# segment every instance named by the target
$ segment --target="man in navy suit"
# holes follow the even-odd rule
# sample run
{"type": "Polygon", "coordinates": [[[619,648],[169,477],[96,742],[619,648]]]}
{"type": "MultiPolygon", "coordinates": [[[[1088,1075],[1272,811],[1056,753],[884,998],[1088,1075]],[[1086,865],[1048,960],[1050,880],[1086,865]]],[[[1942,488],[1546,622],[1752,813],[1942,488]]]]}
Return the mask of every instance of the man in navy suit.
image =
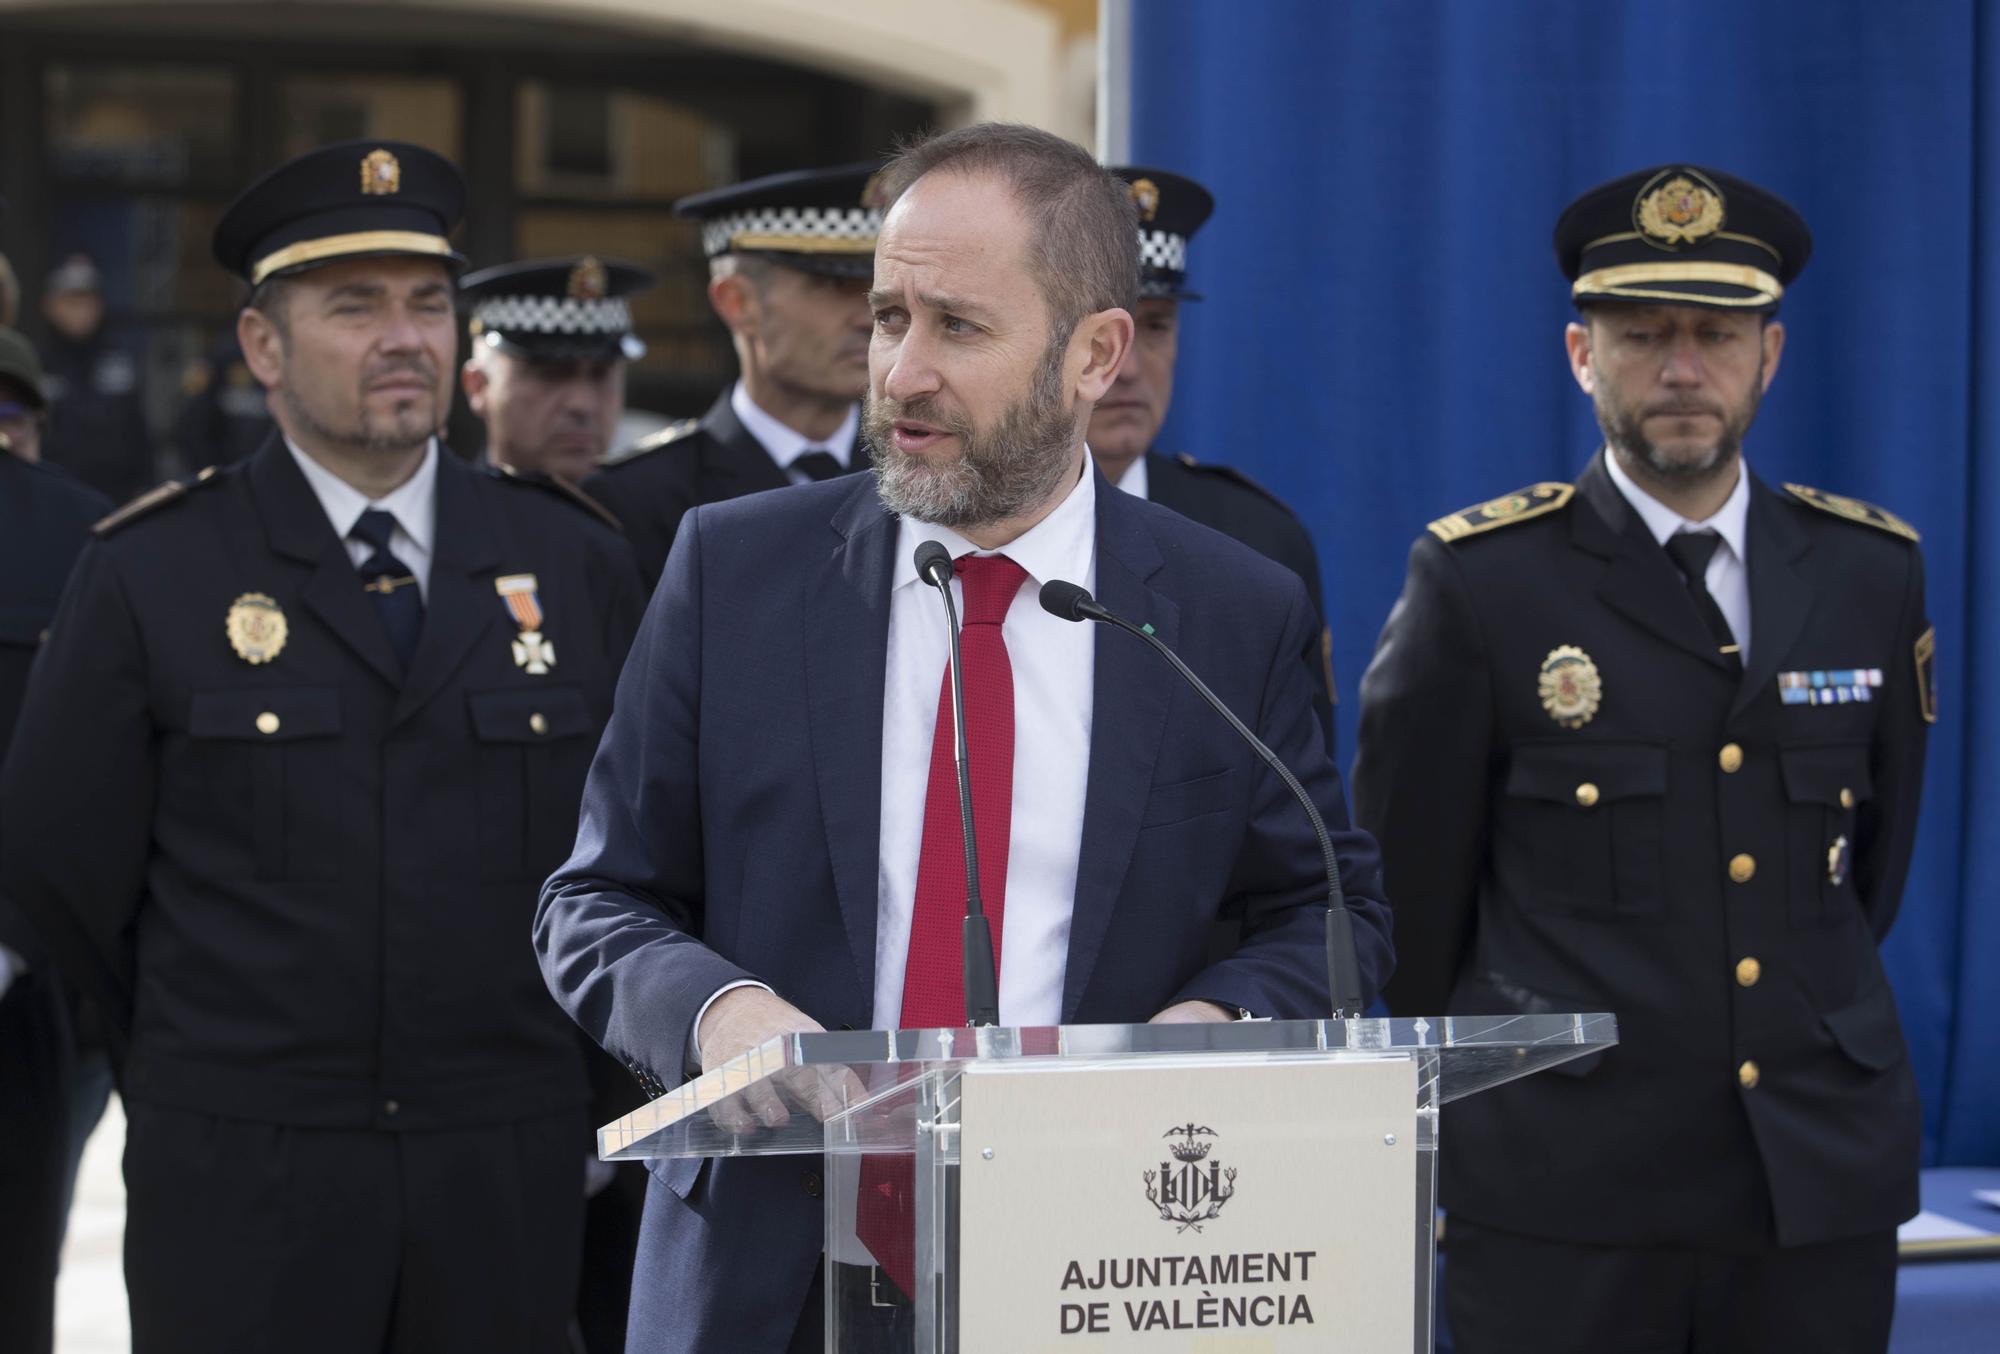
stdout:
{"type": "MultiPolygon", "coordinates": [[[[1175,646],[1299,776],[1333,828],[1369,996],[1391,968],[1374,845],[1352,829],[1313,714],[1310,674],[1296,660],[1317,624],[1303,585],[1288,569],[1167,509],[1112,491],[1091,463],[1082,430],[1131,349],[1137,270],[1134,217],[1124,186],[1074,145],[1033,129],[979,125],[912,147],[885,171],[889,201],[875,261],[867,430],[876,472],[697,508],[687,516],[621,682],[614,716],[589,777],[575,854],[546,886],[534,933],[551,989],[586,1030],[650,1084],[670,1083],[793,1030],[962,1025],[957,929],[965,894],[938,600],[914,572],[913,547],[935,539],[954,556],[982,885],[999,955],[999,1018],[1007,1025],[1314,1017],[1327,1011],[1323,868],[1313,831],[1285,787],[1166,667],[1129,636],[1057,620],[1034,602],[1041,583],[1067,578],[1175,646]],[[1211,925],[1223,914],[1242,919],[1242,946],[1213,965],[1204,956],[1211,925]]],[[[822,1300],[862,1313],[898,1306],[893,1261],[857,1234],[822,1271],[821,1163],[749,1158],[658,1164],[647,1203],[629,1332],[632,1350],[773,1351],[819,1349],[822,1300]]]]}

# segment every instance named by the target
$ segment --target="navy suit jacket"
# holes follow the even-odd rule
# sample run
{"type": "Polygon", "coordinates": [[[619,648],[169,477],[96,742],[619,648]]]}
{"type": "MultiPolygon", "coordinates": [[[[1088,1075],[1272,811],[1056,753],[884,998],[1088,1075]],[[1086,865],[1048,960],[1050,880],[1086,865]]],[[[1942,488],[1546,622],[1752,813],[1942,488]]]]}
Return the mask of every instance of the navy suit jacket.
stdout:
{"type": "MultiPolygon", "coordinates": [[[[614,713],[589,776],[574,856],[545,886],[534,935],[550,988],[586,1031],[643,1078],[682,1080],[692,1025],[708,996],[735,979],[757,978],[829,1028],[871,1026],[874,986],[884,671],[896,521],[881,505],[868,475],[700,506],[687,516],[619,686],[614,713]]],[[[1089,775],[1061,1015],[1066,1023],[1140,1022],[1177,1001],[1199,998],[1283,1019],[1326,1013],[1323,861],[1306,817],[1285,788],[1171,670],[1129,634],[1098,631],[1089,775]],[[1242,918],[1243,942],[1226,960],[1208,962],[1209,929],[1224,913],[1242,918]]],[[[1170,510],[1113,491],[1097,480],[1097,598],[1114,611],[1154,627],[1299,776],[1334,833],[1369,998],[1391,969],[1389,923],[1373,841],[1350,827],[1337,773],[1327,758],[1301,653],[1318,625],[1303,585],[1291,571],[1170,510]]],[[[711,1163],[656,1163],[634,1293],[634,1350],[784,1350],[823,1246],[817,1159],[739,1158],[711,1163]]]]}

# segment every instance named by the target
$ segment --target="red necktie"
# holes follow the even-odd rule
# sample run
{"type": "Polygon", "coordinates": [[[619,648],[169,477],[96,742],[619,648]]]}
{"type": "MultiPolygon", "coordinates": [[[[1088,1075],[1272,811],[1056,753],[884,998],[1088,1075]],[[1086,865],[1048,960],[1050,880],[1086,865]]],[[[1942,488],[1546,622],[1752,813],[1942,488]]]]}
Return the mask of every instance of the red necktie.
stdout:
{"type": "MultiPolygon", "coordinates": [[[[1005,556],[963,556],[954,563],[964,594],[960,638],[967,749],[982,898],[992,933],[997,967],[1001,960],[1007,862],[1010,844],[1014,727],[1013,682],[1001,626],[1027,572],[1005,556]]],[[[961,947],[962,922],[967,910],[966,872],[957,785],[949,668],[943,675],[935,724],[914,904],[898,1028],[939,1028],[963,1025],[965,1017],[961,947]]],[[[904,1293],[914,1295],[912,1157],[886,1156],[863,1159],[856,1234],[904,1293]]]]}

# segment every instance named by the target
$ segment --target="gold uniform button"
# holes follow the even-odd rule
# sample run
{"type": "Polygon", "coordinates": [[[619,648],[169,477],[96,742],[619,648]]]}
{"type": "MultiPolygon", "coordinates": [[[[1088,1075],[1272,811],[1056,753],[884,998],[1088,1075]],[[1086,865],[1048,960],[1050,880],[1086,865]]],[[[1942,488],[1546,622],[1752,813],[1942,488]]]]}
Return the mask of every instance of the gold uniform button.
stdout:
{"type": "Polygon", "coordinates": [[[529,721],[530,730],[537,735],[547,734],[548,726],[545,716],[539,712],[531,713],[529,721]]]}
{"type": "Polygon", "coordinates": [[[260,733],[268,736],[276,733],[282,725],[279,716],[272,712],[266,711],[256,717],[255,726],[260,733]]]}
{"type": "Polygon", "coordinates": [[[1756,985],[1761,978],[1761,964],[1755,957],[1746,957],[1737,964],[1735,971],[1735,978],[1740,987],[1748,988],[1756,985]]]}
{"type": "Polygon", "coordinates": [[[1746,1090],[1757,1088],[1761,1078],[1761,1073],[1757,1063],[1752,1060],[1746,1060],[1739,1065],[1738,1072],[1739,1085],[1746,1090]]]}
{"type": "Polygon", "coordinates": [[[1856,802],[1854,794],[1850,788],[1844,787],[1839,792],[1839,802],[1843,809],[1853,809],[1856,802]]]}
{"type": "Polygon", "coordinates": [[[1576,802],[1582,807],[1587,809],[1596,805],[1599,800],[1600,794],[1598,787],[1592,783],[1586,782],[1578,785],[1575,791],[1576,802]]]}
{"type": "Polygon", "coordinates": [[[1735,883],[1748,883],[1754,876],[1757,868],[1755,858],[1745,852],[1732,857],[1728,865],[1728,874],[1735,883]]]}
{"type": "Polygon", "coordinates": [[[1742,748],[1737,744],[1732,742],[1724,745],[1719,751],[1718,760],[1721,770],[1727,774],[1734,774],[1743,766],[1744,756],[1742,748]]]}

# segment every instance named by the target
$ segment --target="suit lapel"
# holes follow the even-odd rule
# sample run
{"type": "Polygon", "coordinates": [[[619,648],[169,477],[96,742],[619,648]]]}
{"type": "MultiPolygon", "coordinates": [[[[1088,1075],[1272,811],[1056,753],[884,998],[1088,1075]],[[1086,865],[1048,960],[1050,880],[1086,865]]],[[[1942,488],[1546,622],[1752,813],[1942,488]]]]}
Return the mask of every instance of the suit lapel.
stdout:
{"type": "Polygon", "coordinates": [[[481,586],[497,567],[503,533],[476,481],[478,473],[439,445],[436,481],[436,518],[433,553],[422,633],[391,722],[398,725],[430,701],[452,676],[476,641],[506,617],[504,605],[488,585],[482,597],[481,586]]]}
{"type": "Polygon", "coordinates": [[[898,536],[895,519],[880,506],[872,479],[854,481],[832,520],[833,543],[812,565],[804,640],[807,700],[815,769],[835,887],[861,990],[872,1003],[879,884],[881,747],[884,690],[893,554],[898,536]]]}
{"type": "MultiPolygon", "coordinates": [[[[1099,624],[1094,644],[1093,713],[1083,825],[1062,1006],[1065,1021],[1078,1009],[1129,872],[1160,746],[1167,735],[1167,714],[1178,677],[1137,638],[1099,624]]],[[[1139,502],[1115,491],[1095,468],[1097,498],[1096,597],[1108,609],[1139,624],[1150,624],[1158,638],[1171,647],[1178,644],[1178,605],[1150,582],[1165,562],[1141,523],[1139,502]]]]}
{"type": "Polygon", "coordinates": [[[1670,558],[1652,537],[1641,518],[1626,503],[1603,466],[1603,451],[1578,480],[1577,491],[1585,506],[1572,514],[1572,540],[1578,547],[1607,559],[1596,593],[1607,606],[1658,637],[1725,671],[1732,665],[1718,650],[1670,558]]]}
{"type": "Polygon", "coordinates": [[[1753,475],[1747,540],[1751,636],[1750,661],[1732,708],[1732,717],[1743,710],[1772,679],[1802,631],[1814,601],[1814,589],[1798,563],[1810,548],[1810,538],[1782,508],[1779,497],[1753,475]]]}
{"type": "Polygon", "coordinates": [[[360,577],[318,499],[280,436],[274,432],[255,456],[249,471],[252,493],[269,551],[311,568],[299,592],[300,603],[392,687],[403,683],[404,675],[379,615],[363,590],[360,577]]]}

